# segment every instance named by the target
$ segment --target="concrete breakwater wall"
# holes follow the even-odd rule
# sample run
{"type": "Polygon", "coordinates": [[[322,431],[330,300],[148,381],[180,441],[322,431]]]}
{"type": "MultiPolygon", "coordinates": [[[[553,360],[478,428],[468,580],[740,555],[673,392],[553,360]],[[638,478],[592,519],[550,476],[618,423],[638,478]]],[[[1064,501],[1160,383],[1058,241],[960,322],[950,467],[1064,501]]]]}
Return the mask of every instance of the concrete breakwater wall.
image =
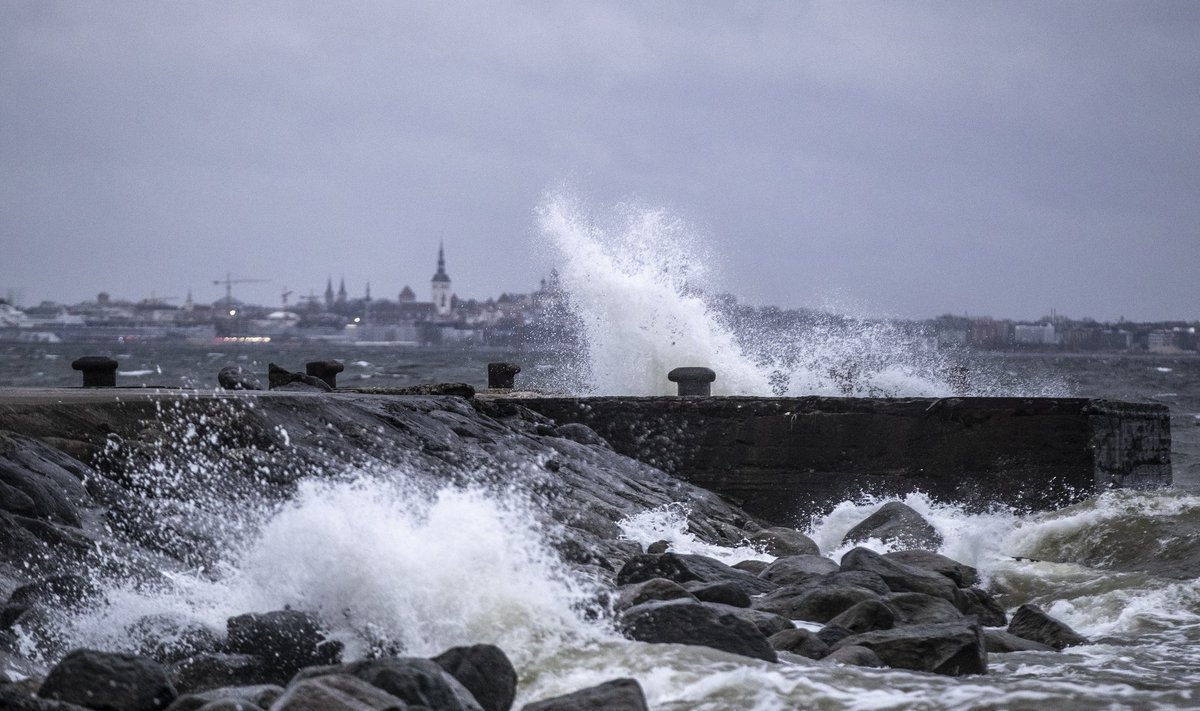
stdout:
{"type": "Polygon", "coordinates": [[[686,481],[715,492],[749,512],[775,524],[804,525],[808,516],[861,493],[902,494],[919,490],[941,499],[984,507],[996,503],[1024,510],[1055,509],[1112,487],[1149,488],[1171,484],[1169,411],[1165,406],[1073,398],[922,398],[904,399],[698,397],[541,397],[510,400],[562,423],[580,423],[592,428],[619,452],[662,469],[686,481]]]}

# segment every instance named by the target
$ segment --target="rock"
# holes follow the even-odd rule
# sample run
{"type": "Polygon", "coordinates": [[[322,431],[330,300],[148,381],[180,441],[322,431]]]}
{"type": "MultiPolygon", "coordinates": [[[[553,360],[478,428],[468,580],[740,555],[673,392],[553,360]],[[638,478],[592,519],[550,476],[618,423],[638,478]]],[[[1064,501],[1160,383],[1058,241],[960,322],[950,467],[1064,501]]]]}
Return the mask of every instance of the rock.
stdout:
{"type": "Polygon", "coordinates": [[[335,664],[340,660],[342,643],[327,641],[318,619],[314,614],[293,610],[278,610],[260,614],[254,613],[241,615],[227,619],[227,646],[230,652],[259,655],[263,660],[271,682],[283,684],[302,668],[309,666],[335,664]]]}
{"type": "Polygon", "coordinates": [[[599,435],[591,428],[586,425],[578,423],[568,423],[555,427],[553,436],[571,440],[583,444],[591,446],[596,446],[611,449],[611,445],[599,435]]]}
{"type": "Polygon", "coordinates": [[[777,652],[791,652],[812,659],[821,659],[829,653],[829,646],[814,633],[806,629],[794,628],[781,631],[769,637],[768,641],[777,652]]]}
{"type": "Polygon", "coordinates": [[[368,659],[341,665],[309,668],[299,673],[294,681],[319,678],[328,675],[350,675],[375,686],[409,705],[426,707],[440,711],[482,711],[481,707],[466,688],[439,664],[431,660],[412,657],[386,657],[378,659],[368,659]]]}
{"type": "Polygon", "coordinates": [[[972,587],[978,583],[978,574],[975,568],[955,561],[947,557],[931,551],[914,549],[885,553],[882,557],[941,574],[949,578],[960,588],[972,587]]]}
{"type": "Polygon", "coordinates": [[[1009,622],[1004,608],[991,594],[984,590],[976,587],[962,589],[964,604],[962,611],[965,615],[972,615],[976,617],[980,624],[986,627],[995,627],[1004,626],[1009,622]]]}
{"type": "Polygon", "coordinates": [[[69,653],[50,671],[38,692],[39,697],[76,704],[99,710],[126,711],[158,711],[167,707],[177,696],[176,690],[170,681],[164,668],[152,660],[127,654],[111,653],[85,649],[78,649],[69,653]]]}
{"type": "Polygon", "coordinates": [[[621,585],[648,580],[657,577],[669,579],[681,584],[693,581],[709,582],[730,581],[737,584],[750,595],[756,595],[775,589],[775,585],[745,572],[724,564],[714,559],[698,555],[684,555],[667,552],[662,554],[645,554],[633,557],[618,571],[616,582],[621,585]]]}
{"type": "Polygon", "coordinates": [[[321,378],[298,372],[292,372],[282,368],[273,363],[269,363],[268,372],[269,390],[300,391],[323,392],[330,392],[334,389],[321,378]]]}
{"type": "Polygon", "coordinates": [[[521,711],[648,711],[647,703],[639,683],[635,679],[624,678],[607,682],[603,684],[560,696],[535,702],[524,706],[521,711]]]}
{"type": "Polygon", "coordinates": [[[3,683],[0,687],[0,709],[7,711],[89,711],[87,708],[70,703],[39,698],[25,690],[22,685],[3,683]]]}
{"type": "Polygon", "coordinates": [[[223,368],[218,372],[217,379],[220,387],[229,390],[260,390],[264,389],[259,379],[251,373],[240,366],[228,366],[223,368]]]}
{"type": "Polygon", "coordinates": [[[766,561],[752,559],[737,562],[732,567],[752,574],[757,575],[770,564],[766,561]]]}
{"type": "Polygon", "coordinates": [[[907,505],[897,501],[887,503],[849,531],[843,539],[843,544],[860,542],[873,538],[886,542],[897,542],[908,547],[934,551],[944,543],[941,535],[918,513],[907,505]]]}
{"type": "Polygon", "coordinates": [[[758,574],[759,578],[767,580],[780,586],[795,585],[809,582],[839,570],[839,565],[830,559],[817,555],[802,554],[778,558],[758,574]]]}
{"type": "Polygon", "coordinates": [[[832,645],[831,657],[838,649],[849,646],[861,646],[872,650],[886,666],[956,676],[972,674],[983,674],[987,672],[987,654],[981,629],[971,621],[905,626],[850,636],[832,645]]]}
{"type": "Polygon", "coordinates": [[[454,647],[432,659],[467,689],[484,711],[508,711],[511,707],[516,694],[518,679],[512,663],[499,647],[487,643],[465,647],[454,647]]]}
{"type": "Polygon", "coordinates": [[[275,685],[257,685],[242,687],[224,687],[194,694],[186,694],[179,697],[168,707],[166,711],[197,711],[202,708],[210,711],[210,705],[216,702],[223,701],[245,704],[247,709],[267,709],[285,691],[282,687],[275,685]]]}
{"type": "Polygon", "coordinates": [[[614,606],[617,612],[650,601],[680,599],[699,600],[696,596],[679,584],[664,578],[653,578],[644,582],[627,585],[621,589],[614,606]]]}
{"type": "Polygon", "coordinates": [[[836,625],[844,628],[855,634],[876,630],[892,629],[896,622],[896,617],[890,606],[879,600],[865,600],[852,606],[828,621],[830,625],[836,625]]]}
{"type": "Polygon", "coordinates": [[[89,579],[73,574],[65,574],[46,578],[15,588],[0,612],[0,629],[11,627],[26,610],[38,605],[60,610],[77,610],[85,600],[96,594],[97,588],[89,579]]]}
{"type": "Polygon", "coordinates": [[[871,668],[881,668],[886,666],[877,654],[869,648],[857,645],[847,645],[831,652],[823,658],[825,662],[871,668]]]}
{"type": "Polygon", "coordinates": [[[947,600],[922,593],[892,593],[883,597],[884,603],[893,611],[896,626],[957,622],[963,621],[963,613],[947,600]]]}
{"type": "Polygon", "coordinates": [[[170,665],[170,676],[175,687],[182,693],[194,693],[222,687],[261,685],[268,682],[271,677],[262,658],[255,655],[244,654],[202,653],[185,658],[170,665]]]}
{"type": "Polygon", "coordinates": [[[139,640],[138,653],[164,664],[169,664],[193,655],[218,651],[221,646],[221,640],[217,633],[203,624],[181,620],[165,615],[153,615],[140,618],[125,629],[129,639],[139,640]]]}
{"type": "Polygon", "coordinates": [[[777,557],[781,557],[797,555],[820,555],[819,547],[812,539],[795,529],[784,527],[770,527],[759,531],[748,537],[751,543],[761,548],[764,552],[777,557]]]}
{"type": "Polygon", "coordinates": [[[851,631],[839,625],[828,624],[817,631],[816,636],[828,646],[831,647],[842,640],[853,635],[851,631]]]}
{"type": "Polygon", "coordinates": [[[684,589],[703,602],[717,603],[740,608],[750,608],[752,600],[750,596],[737,584],[727,581],[708,583],[694,581],[685,584],[684,589]]]}
{"type": "Polygon", "coordinates": [[[724,613],[706,605],[684,601],[649,602],[626,610],[619,619],[618,628],[628,638],[644,642],[684,644],[706,646],[732,653],[773,662],[778,659],[766,637],[755,625],[730,613],[724,613]]]}
{"type": "Polygon", "coordinates": [[[815,584],[826,585],[849,585],[864,588],[875,592],[881,596],[889,594],[891,591],[882,577],[875,573],[861,570],[841,571],[824,576],[815,584]]]}
{"type": "Polygon", "coordinates": [[[724,614],[731,614],[752,624],[767,638],[781,631],[796,627],[791,620],[780,615],[764,611],[732,606],[720,603],[704,602],[702,604],[724,614]]]}
{"type": "Polygon", "coordinates": [[[1076,632],[1064,623],[1046,614],[1039,606],[1025,603],[1018,608],[1007,628],[1009,633],[1025,639],[1041,643],[1059,650],[1069,646],[1089,644],[1089,640],[1076,632]]]}
{"type": "Polygon", "coordinates": [[[803,586],[783,588],[754,601],[753,605],[754,609],[775,613],[790,619],[824,623],[864,600],[874,600],[879,598],[878,594],[864,588],[842,585],[830,585],[828,586],[803,586]]]}
{"type": "Polygon", "coordinates": [[[992,629],[985,629],[984,633],[986,650],[990,653],[1005,653],[1031,651],[1045,652],[1056,652],[1060,651],[1051,646],[1016,636],[1004,630],[992,629]]]}
{"type": "Polygon", "coordinates": [[[853,549],[844,555],[841,562],[842,571],[862,570],[878,574],[892,592],[918,592],[946,599],[958,607],[962,605],[962,596],[957,586],[947,577],[927,570],[886,558],[868,549],[859,547],[853,549]]]}
{"type": "Polygon", "coordinates": [[[366,681],[353,676],[342,674],[331,674],[302,680],[290,686],[270,707],[271,711],[405,711],[408,707],[403,701],[366,681]]]}
{"type": "Polygon", "coordinates": [[[659,540],[651,543],[646,549],[646,553],[653,554],[659,554],[667,552],[670,548],[670,543],[665,540],[659,540]]]}

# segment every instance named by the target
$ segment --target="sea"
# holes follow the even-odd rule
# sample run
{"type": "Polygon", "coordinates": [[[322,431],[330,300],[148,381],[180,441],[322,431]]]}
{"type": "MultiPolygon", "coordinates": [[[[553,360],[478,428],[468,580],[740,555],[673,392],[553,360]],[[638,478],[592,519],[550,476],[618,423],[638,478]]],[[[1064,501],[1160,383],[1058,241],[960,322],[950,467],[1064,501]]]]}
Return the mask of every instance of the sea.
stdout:
{"type": "MultiPolygon", "coordinates": [[[[307,360],[338,359],[346,365],[338,385],[378,387],[457,381],[485,388],[488,361],[520,363],[517,386],[583,394],[669,394],[665,371],[677,365],[709,365],[718,373],[714,394],[765,395],[946,396],[955,394],[1088,397],[1165,404],[1171,412],[1174,485],[1153,491],[1108,491],[1059,511],[1027,513],[997,507],[981,512],[913,493],[902,499],[925,516],[946,540],[940,553],[978,568],[982,581],[1010,611],[1033,602],[1092,641],[1059,653],[1029,652],[991,655],[988,675],[961,677],[821,664],[772,664],[693,646],[643,644],[619,638],[609,621],[584,614],[570,603],[589,594],[589,582],[561,563],[517,491],[499,499],[486,488],[459,482],[433,494],[403,491],[404,471],[327,479],[315,475],[288,505],[265,511],[217,570],[170,572],[171,587],[153,592],[110,586],[103,605],[77,618],[61,632],[73,644],[123,649],[123,622],[158,612],[185,613],[220,626],[226,616],[302,598],[325,610],[342,610],[359,625],[372,625],[405,642],[405,654],[433,655],[459,643],[495,642],[511,656],[521,677],[517,705],[623,677],[638,679],[653,710],[893,709],[1200,709],[1200,358],[1193,354],[1006,354],[939,351],[876,318],[843,318],[764,335],[760,324],[736,322],[693,288],[705,265],[679,264],[680,234],[668,214],[630,210],[600,224],[561,201],[549,201],[539,212],[541,230],[561,258],[559,270],[584,336],[576,347],[535,344],[520,350],[475,350],[336,344],[115,345],[110,348],[41,344],[0,345],[0,387],[74,387],[80,380],[69,364],[80,355],[109,355],[119,360],[118,385],[212,390],[219,368],[237,364],[265,380],[269,362],[299,371],[307,360]]],[[[666,539],[676,551],[701,553],[729,562],[771,556],[747,546],[723,547],[696,538],[687,528],[686,502],[637,513],[619,523],[625,537],[645,544],[666,539]]],[[[837,502],[811,518],[804,530],[835,561],[846,551],[843,534],[887,500],[863,496],[837,502]]]]}

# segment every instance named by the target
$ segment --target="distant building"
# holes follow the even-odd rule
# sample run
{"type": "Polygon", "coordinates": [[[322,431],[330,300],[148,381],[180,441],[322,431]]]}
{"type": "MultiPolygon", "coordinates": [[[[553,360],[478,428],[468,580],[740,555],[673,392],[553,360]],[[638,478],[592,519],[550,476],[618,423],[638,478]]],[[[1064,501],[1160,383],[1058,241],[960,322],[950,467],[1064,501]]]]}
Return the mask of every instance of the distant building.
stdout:
{"type": "Polygon", "coordinates": [[[1058,344],[1054,325],[1047,322],[1033,325],[1025,324],[1018,324],[1014,326],[1013,339],[1017,345],[1051,345],[1058,344]]]}
{"type": "Polygon", "coordinates": [[[439,243],[439,248],[436,273],[431,280],[431,292],[432,300],[437,316],[446,318],[452,314],[453,307],[451,287],[451,280],[445,270],[445,262],[443,245],[439,243]]]}

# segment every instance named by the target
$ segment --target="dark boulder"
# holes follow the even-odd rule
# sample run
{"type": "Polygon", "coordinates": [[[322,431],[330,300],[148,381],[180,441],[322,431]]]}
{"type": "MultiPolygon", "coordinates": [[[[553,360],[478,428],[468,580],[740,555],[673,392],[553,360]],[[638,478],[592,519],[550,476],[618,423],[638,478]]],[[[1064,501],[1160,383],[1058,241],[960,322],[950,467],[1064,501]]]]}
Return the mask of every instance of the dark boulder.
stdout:
{"type": "Polygon", "coordinates": [[[74,574],[65,574],[44,578],[17,588],[10,595],[8,600],[0,610],[0,629],[7,628],[16,622],[24,612],[35,606],[42,606],[60,610],[76,610],[89,598],[96,594],[97,588],[89,579],[74,574]]]}
{"type": "Polygon", "coordinates": [[[853,635],[851,631],[839,625],[831,624],[827,624],[816,632],[816,636],[828,646],[832,647],[842,640],[853,635]]]}
{"type": "Polygon", "coordinates": [[[742,608],[747,608],[751,606],[752,600],[749,594],[735,583],[728,581],[709,583],[695,581],[684,584],[684,589],[703,602],[717,603],[742,608]]]}
{"type": "Polygon", "coordinates": [[[665,540],[657,540],[647,546],[645,552],[651,554],[661,554],[667,552],[671,547],[669,542],[665,540]]]}
{"type": "Polygon", "coordinates": [[[630,584],[621,588],[613,607],[618,611],[623,610],[646,602],[678,599],[699,600],[696,596],[676,582],[663,578],[653,578],[643,582],[630,584]]]}
{"type": "Polygon", "coordinates": [[[947,577],[937,573],[886,558],[868,549],[862,547],[853,549],[844,555],[841,562],[842,571],[860,570],[874,573],[880,576],[892,592],[917,592],[945,599],[959,607],[963,604],[961,594],[957,586],[947,577]]]}
{"type": "Polygon", "coordinates": [[[269,390],[328,392],[333,390],[328,383],[318,377],[298,372],[291,372],[273,363],[269,363],[268,372],[269,390]]]}
{"type": "Polygon", "coordinates": [[[891,592],[885,581],[877,574],[869,571],[855,570],[853,571],[841,571],[827,575],[815,582],[821,585],[847,585],[861,587],[872,591],[882,596],[891,592]]]}
{"type": "Polygon", "coordinates": [[[877,593],[860,587],[841,585],[824,585],[820,586],[798,586],[783,588],[754,601],[753,608],[774,613],[790,619],[824,623],[858,603],[879,598],[877,593]]]}
{"type": "Polygon", "coordinates": [[[272,682],[283,684],[302,668],[309,666],[335,664],[340,660],[342,643],[327,640],[315,614],[294,610],[277,610],[265,613],[251,613],[227,619],[227,646],[230,652],[257,655],[263,659],[272,682]]]}
{"type": "Polygon", "coordinates": [[[819,547],[812,539],[795,529],[784,527],[770,527],[756,532],[749,537],[750,542],[768,554],[778,557],[797,555],[820,555],[819,547]]]}
{"type": "Polygon", "coordinates": [[[368,659],[341,665],[309,668],[298,674],[295,680],[307,680],[330,675],[350,675],[375,686],[400,700],[406,704],[444,711],[482,711],[481,707],[466,688],[440,665],[432,660],[412,657],[387,657],[378,659],[368,659]]]}
{"type": "Polygon", "coordinates": [[[282,687],[275,685],[258,685],[241,687],[224,687],[194,694],[186,694],[179,697],[168,707],[166,711],[197,711],[203,708],[207,711],[215,702],[230,702],[243,705],[248,709],[267,709],[285,691],[282,687]]]}
{"type": "Polygon", "coordinates": [[[138,653],[164,664],[169,664],[193,655],[219,651],[223,643],[218,633],[198,622],[177,619],[168,615],[153,615],[140,618],[126,628],[127,637],[138,642],[138,653]]]}
{"type": "Polygon", "coordinates": [[[770,564],[766,561],[751,559],[736,562],[732,567],[752,574],[757,575],[770,564]]]}
{"type": "Polygon", "coordinates": [[[839,664],[871,668],[880,668],[886,666],[877,654],[869,648],[857,645],[847,645],[832,651],[821,659],[825,662],[839,664]]]}
{"type": "Polygon", "coordinates": [[[978,583],[978,573],[975,568],[964,564],[932,551],[914,549],[891,552],[883,554],[884,558],[888,559],[941,574],[949,578],[960,588],[972,587],[978,583]]]}
{"type": "Polygon", "coordinates": [[[849,531],[843,539],[843,544],[864,542],[871,537],[885,542],[896,542],[907,547],[934,551],[944,543],[941,535],[917,512],[905,504],[894,501],[885,504],[849,531]]]}
{"type": "Polygon", "coordinates": [[[984,633],[986,649],[990,653],[1005,653],[1031,651],[1045,652],[1055,652],[1060,651],[1053,647],[1014,635],[1004,630],[992,629],[985,629],[984,633]]]}
{"type": "Polygon", "coordinates": [[[218,373],[217,380],[221,388],[228,390],[252,390],[256,391],[264,389],[260,380],[250,372],[245,370],[240,366],[228,366],[221,369],[218,373]]]}
{"type": "Polygon", "coordinates": [[[56,701],[40,698],[34,695],[21,684],[0,683],[0,709],[7,711],[90,711],[85,707],[62,701],[56,701]]]}
{"type": "Polygon", "coordinates": [[[813,632],[806,629],[794,628],[776,633],[768,638],[769,643],[779,652],[788,652],[796,654],[812,659],[821,659],[829,653],[829,646],[813,632]]]}
{"type": "Polygon", "coordinates": [[[489,644],[480,644],[467,647],[454,647],[432,659],[469,691],[484,711],[508,711],[511,707],[516,694],[518,679],[512,663],[499,647],[489,644]]]}
{"type": "Polygon", "coordinates": [[[705,646],[732,653],[773,662],[778,660],[765,635],[754,625],[732,613],[722,612],[707,605],[684,601],[668,601],[643,604],[626,610],[619,619],[618,628],[628,638],[642,642],[683,644],[705,646]]]}
{"type": "Polygon", "coordinates": [[[617,574],[616,582],[619,586],[656,578],[665,578],[681,584],[694,581],[709,582],[730,581],[735,583],[750,595],[756,595],[775,589],[776,585],[708,557],[689,554],[685,555],[668,552],[661,554],[645,554],[631,557],[617,574]]]}
{"type": "Polygon", "coordinates": [[[841,648],[849,646],[861,646],[872,650],[886,666],[955,676],[987,673],[987,654],[981,628],[972,622],[959,622],[899,627],[850,636],[833,645],[831,654],[841,648]]]}
{"type": "Polygon", "coordinates": [[[38,692],[39,697],[76,704],[101,711],[158,711],[167,707],[178,695],[162,666],[150,659],[127,654],[111,653],[85,649],[78,649],[69,653],[50,671],[38,692]]]}
{"type": "Polygon", "coordinates": [[[780,615],[764,611],[749,608],[737,607],[719,603],[703,602],[702,604],[724,614],[731,614],[752,624],[767,638],[781,631],[794,628],[794,623],[789,619],[780,615]]]}
{"type": "Polygon", "coordinates": [[[405,711],[410,707],[401,700],[368,682],[353,676],[342,674],[331,674],[302,680],[289,686],[285,692],[270,707],[271,711],[405,711]]]}
{"type": "Polygon", "coordinates": [[[579,423],[567,423],[555,427],[553,431],[553,436],[571,440],[583,444],[591,446],[596,446],[611,449],[611,445],[591,428],[586,425],[579,423]]]}
{"type": "Polygon", "coordinates": [[[170,675],[173,683],[180,693],[194,693],[222,687],[260,685],[268,683],[271,677],[262,658],[258,656],[246,654],[204,653],[191,656],[178,661],[170,666],[170,675]]]}
{"type": "Polygon", "coordinates": [[[947,600],[922,593],[893,593],[883,597],[883,601],[893,611],[896,626],[958,622],[963,621],[963,613],[947,600]]]}
{"type": "Polygon", "coordinates": [[[597,686],[528,704],[523,707],[523,711],[649,711],[643,691],[635,679],[624,678],[607,682],[597,686]]]}
{"type": "Polygon", "coordinates": [[[1007,628],[1008,632],[1019,637],[1041,643],[1060,650],[1069,646],[1089,644],[1089,640],[1076,632],[1064,623],[1046,614],[1040,607],[1030,604],[1024,604],[1018,608],[1007,628]]]}
{"type": "Polygon", "coordinates": [[[1008,622],[1007,614],[1003,606],[989,593],[981,588],[971,587],[962,590],[964,603],[961,611],[966,615],[975,616],[981,625],[988,627],[996,627],[1005,626],[1008,622]]]}
{"type": "Polygon", "coordinates": [[[865,600],[852,606],[828,621],[828,624],[840,626],[856,634],[877,630],[891,629],[896,624],[896,617],[890,606],[879,600],[865,600]]]}
{"type": "Polygon", "coordinates": [[[779,586],[795,585],[810,582],[822,576],[839,571],[839,565],[830,559],[817,555],[793,555],[779,558],[770,564],[758,574],[759,578],[769,581],[779,586]]]}

